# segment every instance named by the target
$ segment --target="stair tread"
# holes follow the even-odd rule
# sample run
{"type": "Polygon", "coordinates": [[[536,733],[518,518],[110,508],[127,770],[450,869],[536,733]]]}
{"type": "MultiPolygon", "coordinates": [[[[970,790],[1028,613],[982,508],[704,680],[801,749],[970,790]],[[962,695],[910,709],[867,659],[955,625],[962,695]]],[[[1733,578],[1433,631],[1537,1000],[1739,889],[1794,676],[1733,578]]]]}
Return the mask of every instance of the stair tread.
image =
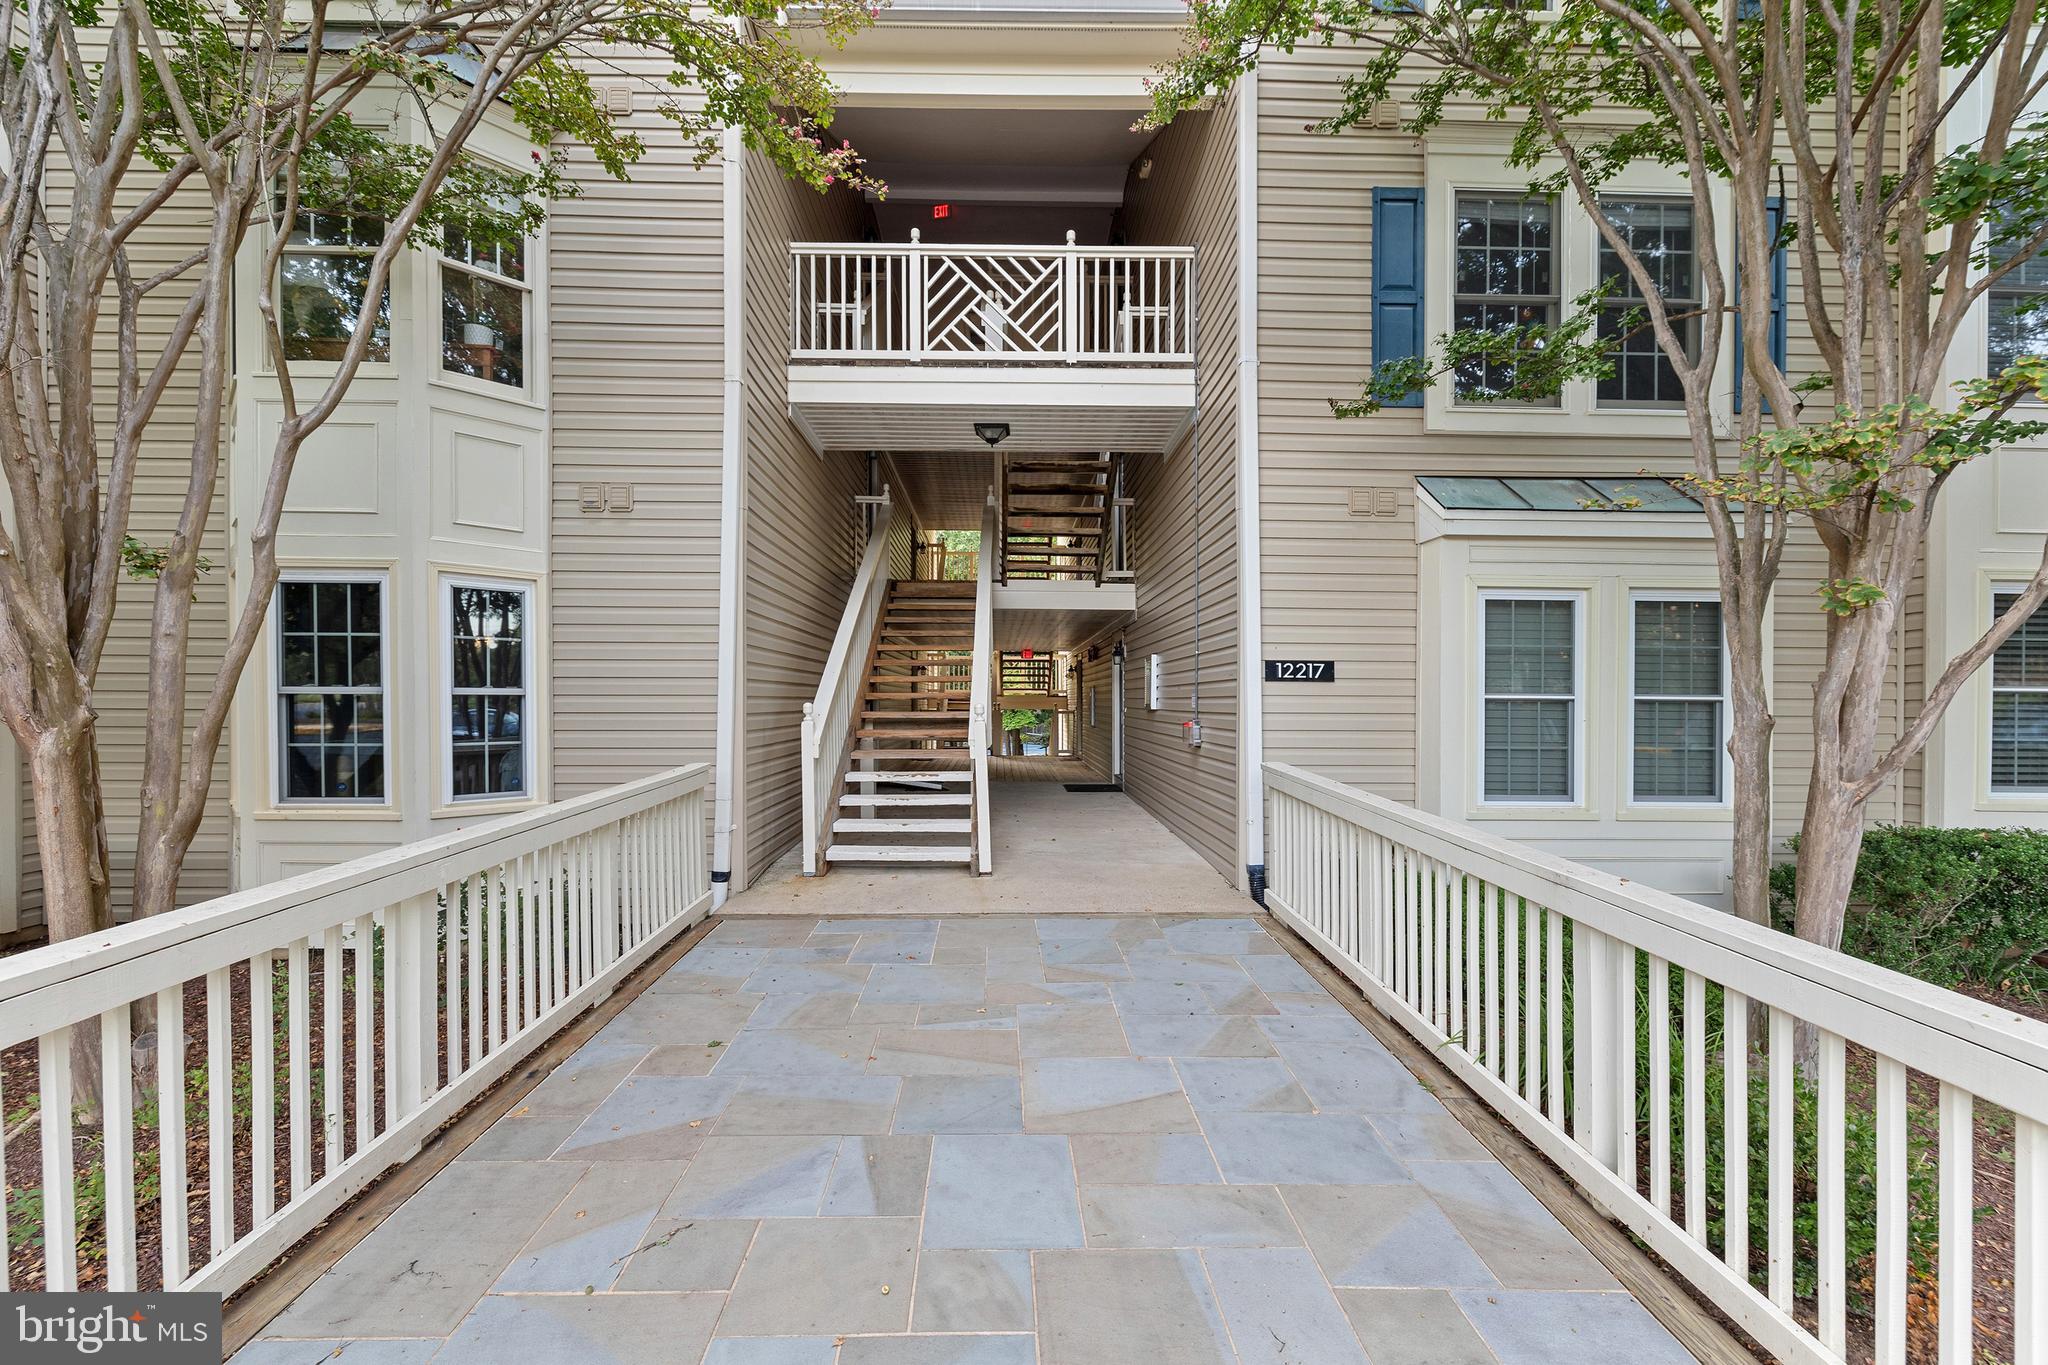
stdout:
{"type": "Polygon", "coordinates": [[[1009,492],[1013,498],[1018,495],[1058,494],[1097,495],[1106,494],[1109,490],[1106,484],[1069,481],[1040,483],[1011,483],[1009,492]]]}
{"type": "Polygon", "coordinates": [[[970,845],[860,845],[834,844],[826,850],[827,862],[971,862],[974,852],[970,845]]]}
{"type": "Polygon", "coordinates": [[[966,818],[940,819],[915,819],[895,820],[876,818],[848,817],[834,820],[832,827],[833,833],[900,834],[915,833],[938,834],[965,834],[971,832],[971,821],[966,818]]]}
{"type": "MultiPolygon", "coordinates": [[[[869,738],[913,739],[938,739],[957,740],[963,738],[963,728],[929,729],[896,729],[861,727],[852,732],[858,737],[869,738]]],[[[967,717],[962,717],[962,727],[967,717]]]]}
{"type": "Polygon", "coordinates": [[[845,779],[847,783],[866,782],[911,782],[915,781],[938,782],[969,781],[972,775],[966,771],[933,772],[878,769],[870,772],[849,772],[845,779]]]}
{"type": "Polygon", "coordinates": [[[973,795],[967,792],[915,793],[870,793],[843,794],[837,802],[841,808],[867,806],[954,806],[968,803],[973,795]]]}
{"type": "Polygon", "coordinates": [[[858,759],[886,760],[892,762],[916,761],[944,764],[948,770],[964,767],[969,757],[963,749],[944,749],[857,747],[850,751],[851,756],[858,759]]]}

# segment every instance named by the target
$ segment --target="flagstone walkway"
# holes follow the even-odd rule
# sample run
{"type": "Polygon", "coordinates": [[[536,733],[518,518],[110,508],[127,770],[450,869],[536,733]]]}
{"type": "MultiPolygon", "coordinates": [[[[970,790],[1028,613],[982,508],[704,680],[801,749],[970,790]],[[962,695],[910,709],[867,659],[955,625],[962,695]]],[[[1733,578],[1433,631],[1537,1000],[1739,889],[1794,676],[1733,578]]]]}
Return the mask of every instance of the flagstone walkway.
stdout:
{"type": "Polygon", "coordinates": [[[1003,918],[728,920],[308,1290],[235,1358],[242,1365],[482,1365],[616,1362],[697,1365],[1405,1365],[1662,1365],[1692,1358],[1402,1066],[1250,918],[1003,918]]]}

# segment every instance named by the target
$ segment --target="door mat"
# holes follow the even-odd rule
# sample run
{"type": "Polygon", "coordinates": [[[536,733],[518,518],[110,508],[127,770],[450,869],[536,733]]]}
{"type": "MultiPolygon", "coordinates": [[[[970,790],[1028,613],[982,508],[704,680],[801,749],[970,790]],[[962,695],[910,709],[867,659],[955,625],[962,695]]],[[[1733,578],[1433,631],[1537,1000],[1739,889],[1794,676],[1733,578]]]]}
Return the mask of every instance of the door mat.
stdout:
{"type": "Polygon", "coordinates": [[[1123,790],[1121,783],[1069,783],[1064,785],[1064,789],[1069,792],[1084,793],[1119,792],[1123,790]]]}

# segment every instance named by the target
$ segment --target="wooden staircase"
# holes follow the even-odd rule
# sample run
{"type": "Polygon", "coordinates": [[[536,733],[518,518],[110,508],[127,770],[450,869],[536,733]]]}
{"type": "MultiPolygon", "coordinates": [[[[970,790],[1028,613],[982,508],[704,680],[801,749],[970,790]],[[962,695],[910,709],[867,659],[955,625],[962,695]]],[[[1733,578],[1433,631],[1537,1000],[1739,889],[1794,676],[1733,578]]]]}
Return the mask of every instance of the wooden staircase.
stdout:
{"type": "Polygon", "coordinates": [[[827,862],[971,863],[972,859],[972,776],[968,740],[976,587],[973,582],[892,581],[866,664],[860,704],[852,731],[849,767],[842,780],[826,853],[827,862]]]}
{"type": "Polygon", "coordinates": [[[1115,458],[1108,455],[1060,456],[1028,455],[1005,461],[1003,510],[1003,562],[1006,581],[1101,581],[1115,482],[1115,458]]]}

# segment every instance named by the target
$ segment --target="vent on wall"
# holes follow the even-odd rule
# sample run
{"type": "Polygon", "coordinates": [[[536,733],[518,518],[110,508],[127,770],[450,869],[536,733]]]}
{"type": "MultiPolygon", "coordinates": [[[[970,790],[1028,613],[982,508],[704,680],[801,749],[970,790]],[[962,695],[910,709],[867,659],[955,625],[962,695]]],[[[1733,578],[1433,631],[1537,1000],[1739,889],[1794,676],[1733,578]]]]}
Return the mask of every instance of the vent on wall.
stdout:
{"type": "Polygon", "coordinates": [[[631,85],[607,85],[599,88],[597,92],[605,113],[609,116],[619,118],[631,116],[635,108],[635,93],[631,85]]]}
{"type": "Polygon", "coordinates": [[[1398,511],[1397,491],[1391,488],[1365,489],[1349,489],[1348,506],[1350,515],[1385,518],[1394,518],[1398,511]]]}

